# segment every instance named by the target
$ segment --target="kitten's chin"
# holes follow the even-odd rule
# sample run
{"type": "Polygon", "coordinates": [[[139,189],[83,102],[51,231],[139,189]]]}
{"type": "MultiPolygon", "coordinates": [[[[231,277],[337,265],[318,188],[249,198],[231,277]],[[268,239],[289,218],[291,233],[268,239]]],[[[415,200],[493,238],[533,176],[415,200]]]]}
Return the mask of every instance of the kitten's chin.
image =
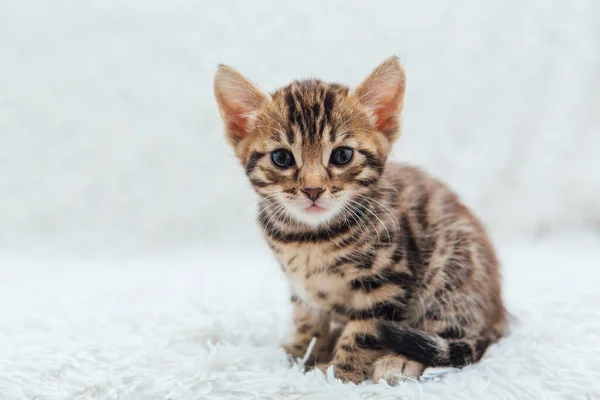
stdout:
{"type": "Polygon", "coordinates": [[[301,209],[294,207],[288,207],[288,211],[291,216],[298,221],[305,224],[315,227],[325,224],[329,222],[338,214],[339,210],[332,208],[327,208],[317,205],[313,205],[306,208],[301,209]]]}
{"type": "Polygon", "coordinates": [[[317,205],[313,205],[306,208],[305,207],[304,212],[308,214],[318,214],[325,213],[327,210],[324,208],[317,205]]]}

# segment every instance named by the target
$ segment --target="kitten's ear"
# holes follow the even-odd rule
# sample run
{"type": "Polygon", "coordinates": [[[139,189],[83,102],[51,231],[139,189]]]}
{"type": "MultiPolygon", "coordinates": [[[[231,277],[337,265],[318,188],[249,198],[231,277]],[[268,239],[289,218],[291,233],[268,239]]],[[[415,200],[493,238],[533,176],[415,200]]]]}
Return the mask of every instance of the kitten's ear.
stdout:
{"type": "Polygon", "coordinates": [[[351,92],[351,95],[356,96],[359,102],[369,109],[374,116],[377,129],[387,135],[390,140],[395,139],[399,131],[399,117],[403,107],[406,84],[405,72],[397,57],[391,57],[376,67],[366,79],[351,92]]]}
{"type": "Polygon", "coordinates": [[[221,117],[225,124],[229,141],[235,146],[241,140],[249,134],[252,128],[253,121],[260,106],[269,99],[269,96],[263,93],[241,74],[234,69],[224,65],[219,65],[214,80],[214,92],[221,117]]]}

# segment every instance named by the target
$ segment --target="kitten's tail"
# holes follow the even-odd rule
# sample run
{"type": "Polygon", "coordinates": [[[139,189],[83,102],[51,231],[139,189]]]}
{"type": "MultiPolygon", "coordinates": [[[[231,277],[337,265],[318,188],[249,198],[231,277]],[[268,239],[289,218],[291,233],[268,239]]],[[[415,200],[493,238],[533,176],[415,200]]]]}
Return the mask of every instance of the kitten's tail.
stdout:
{"type": "Polygon", "coordinates": [[[476,362],[482,357],[489,345],[499,339],[500,334],[493,333],[479,337],[462,337],[458,334],[452,335],[437,335],[418,330],[399,323],[384,321],[378,324],[379,341],[382,346],[410,360],[414,360],[428,367],[461,367],[476,362]]]}

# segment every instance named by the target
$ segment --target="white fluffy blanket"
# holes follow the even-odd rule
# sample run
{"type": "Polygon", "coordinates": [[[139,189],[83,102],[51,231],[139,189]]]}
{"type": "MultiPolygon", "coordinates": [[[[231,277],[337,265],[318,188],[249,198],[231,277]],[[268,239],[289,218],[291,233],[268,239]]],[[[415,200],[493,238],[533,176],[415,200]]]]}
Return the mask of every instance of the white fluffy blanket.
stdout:
{"type": "Polygon", "coordinates": [[[491,348],[482,363],[442,375],[432,373],[423,383],[405,382],[394,388],[383,383],[345,384],[316,372],[302,374],[297,367],[290,367],[277,345],[287,334],[289,317],[286,285],[270,255],[262,249],[234,254],[232,249],[131,261],[80,262],[75,260],[32,260],[2,256],[0,265],[0,399],[321,399],[467,399],[478,398],[527,399],[600,399],[600,247],[597,239],[579,240],[549,240],[542,243],[504,247],[505,300],[515,319],[510,336],[491,348]]]}

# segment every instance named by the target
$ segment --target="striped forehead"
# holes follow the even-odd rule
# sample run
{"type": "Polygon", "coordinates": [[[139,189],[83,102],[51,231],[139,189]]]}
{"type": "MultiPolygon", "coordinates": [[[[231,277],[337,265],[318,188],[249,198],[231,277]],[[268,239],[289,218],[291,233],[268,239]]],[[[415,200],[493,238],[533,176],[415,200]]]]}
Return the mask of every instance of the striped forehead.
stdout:
{"type": "Polygon", "coordinates": [[[273,95],[273,99],[280,102],[287,125],[285,134],[287,142],[291,145],[298,144],[316,144],[322,141],[325,135],[329,135],[329,141],[334,141],[336,132],[335,119],[335,109],[341,98],[348,94],[348,88],[335,84],[329,84],[316,80],[294,82],[288,86],[279,90],[273,95]]]}

